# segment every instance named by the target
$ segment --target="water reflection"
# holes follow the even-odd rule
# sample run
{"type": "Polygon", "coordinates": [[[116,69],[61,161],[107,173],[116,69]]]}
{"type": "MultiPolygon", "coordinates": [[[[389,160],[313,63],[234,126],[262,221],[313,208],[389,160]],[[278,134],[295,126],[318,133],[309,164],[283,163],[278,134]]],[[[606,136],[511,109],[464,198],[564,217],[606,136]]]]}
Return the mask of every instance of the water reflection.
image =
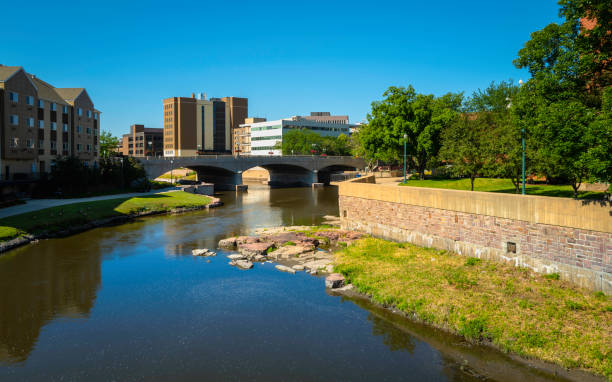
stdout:
{"type": "Polygon", "coordinates": [[[88,316],[93,306],[101,281],[101,257],[93,242],[89,244],[86,251],[63,251],[62,240],[49,241],[35,251],[27,247],[18,249],[0,259],[0,361],[6,364],[25,361],[36,343],[42,327],[48,322],[58,317],[83,318],[88,316]],[[29,252],[26,256],[21,256],[22,252],[29,252]]]}

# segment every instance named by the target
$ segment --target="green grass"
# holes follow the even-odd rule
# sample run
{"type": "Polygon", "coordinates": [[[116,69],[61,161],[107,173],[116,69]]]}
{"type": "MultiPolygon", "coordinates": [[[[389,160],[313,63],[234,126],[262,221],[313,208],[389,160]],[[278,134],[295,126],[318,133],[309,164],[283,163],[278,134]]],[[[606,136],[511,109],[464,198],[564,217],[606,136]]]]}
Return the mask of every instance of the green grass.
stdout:
{"type": "MultiPolygon", "coordinates": [[[[406,183],[399,183],[403,186],[424,187],[463,190],[470,191],[470,179],[466,178],[458,179],[428,179],[422,180],[410,178],[406,183]]],[[[573,198],[573,188],[569,185],[554,185],[532,184],[526,184],[526,193],[530,195],[561,197],[573,198]]],[[[474,191],[478,191],[508,193],[515,193],[515,189],[510,179],[484,178],[477,178],[474,183],[474,191]]],[[[579,193],[578,197],[585,199],[600,199],[604,196],[602,192],[594,192],[586,191],[579,193]]]]}
{"type": "Polygon", "coordinates": [[[180,207],[192,207],[206,205],[212,201],[209,197],[187,193],[182,191],[175,191],[166,193],[129,198],[121,198],[88,202],[74,203],[8,217],[0,220],[0,241],[5,241],[26,234],[36,234],[44,232],[57,232],[67,228],[81,225],[95,220],[144,212],[163,212],[180,207]]]}
{"type": "Polygon", "coordinates": [[[336,252],[335,270],[345,275],[358,291],[370,295],[375,302],[395,307],[431,325],[449,330],[470,340],[490,342],[503,351],[544,360],[570,368],[580,368],[612,379],[612,299],[608,296],[575,287],[565,281],[535,273],[530,270],[484,260],[478,261],[451,253],[372,238],[355,241],[351,246],[336,252]]]}

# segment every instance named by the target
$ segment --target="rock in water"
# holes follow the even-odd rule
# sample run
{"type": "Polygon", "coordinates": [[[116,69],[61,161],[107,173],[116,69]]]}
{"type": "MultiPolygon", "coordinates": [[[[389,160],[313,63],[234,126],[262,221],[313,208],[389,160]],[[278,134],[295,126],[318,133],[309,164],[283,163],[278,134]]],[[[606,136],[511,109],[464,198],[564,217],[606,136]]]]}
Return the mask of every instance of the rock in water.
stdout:
{"type": "Polygon", "coordinates": [[[253,267],[253,263],[249,261],[245,260],[234,260],[236,261],[232,261],[228,264],[235,266],[242,269],[250,269],[253,267]]]}
{"type": "Polygon", "coordinates": [[[286,272],[293,274],[297,273],[296,272],[294,269],[287,266],[281,265],[276,265],[275,267],[276,269],[281,271],[286,272]]]}
{"type": "Polygon", "coordinates": [[[297,271],[303,271],[305,269],[304,265],[300,264],[296,264],[298,265],[293,265],[292,268],[293,269],[297,271]]]}
{"type": "Polygon", "coordinates": [[[230,260],[244,260],[245,258],[245,256],[238,254],[232,254],[227,256],[230,260]]]}
{"type": "Polygon", "coordinates": [[[229,248],[231,249],[236,247],[236,238],[234,237],[230,238],[228,238],[220,240],[218,244],[219,247],[222,248],[229,248]]]}
{"type": "Polygon", "coordinates": [[[193,249],[192,251],[192,255],[197,256],[215,256],[216,254],[216,253],[206,248],[202,248],[204,249],[193,249]]]}
{"type": "Polygon", "coordinates": [[[239,249],[240,253],[247,257],[253,257],[259,255],[265,255],[268,249],[272,247],[272,243],[248,243],[239,245],[239,249]]]}
{"type": "Polygon", "coordinates": [[[326,288],[335,289],[344,286],[345,280],[344,276],[338,273],[334,273],[326,277],[325,282],[326,288]]]}

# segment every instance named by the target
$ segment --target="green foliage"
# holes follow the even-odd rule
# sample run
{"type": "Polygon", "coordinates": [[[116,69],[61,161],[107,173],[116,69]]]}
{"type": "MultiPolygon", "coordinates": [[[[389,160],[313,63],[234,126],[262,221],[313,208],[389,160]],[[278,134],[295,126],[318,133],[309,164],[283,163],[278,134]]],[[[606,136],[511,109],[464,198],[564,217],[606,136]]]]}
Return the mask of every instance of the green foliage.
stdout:
{"type": "Polygon", "coordinates": [[[560,274],[558,273],[552,273],[544,275],[545,278],[551,280],[559,280],[560,278],[560,274]]]}
{"type": "Polygon", "coordinates": [[[611,86],[609,65],[612,54],[610,39],[607,34],[610,30],[610,12],[609,0],[561,0],[560,16],[564,17],[563,23],[547,25],[544,29],[532,33],[531,38],[519,52],[515,65],[520,68],[527,68],[532,77],[519,92],[513,112],[516,121],[528,134],[530,146],[530,161],[536,171],[550,178],[564,179],[572,183],[575,193],[582,182],[592,178],[608,181],[612,178],[611,151],[612,124],[605,94],[605,89],[611,86]],[[593,30],[580,30],[580,19],[596,18],[597,24],[593,30]]]}
{"type": "Polygon", "coordinates": [[[109,157],[115,155],[117,152],[117,147],[120,143],[120,139],[114,136],[108,131],[102,131],[99,138],[100,140],[100,157],[109,157]]]}
{"type": "Polygon", "coordinates": [[[292,241],[288,241],[282,244],[283,247],[288,246],[297,246],[295,245],[297,244],[292,241]]]}
{"type": "Polygon", "coordinates": [[[122,161],[113,157],[101,157],[99,163],[90,163],[87,167],[82,161],[75,157],[64,157],[56,159],[47,179],[43,181],[34,193],[37,197],[53,196],[57,194],[64,196],[80,196],[89,194],[112,193],[122,190],[128,189],[147,190],[150,186],[146,180],[146,174],[141,164],[133,158],[124,157],[122,161]]]}
{"type": "Polygon", "coordinates": [[[481,260],[481,259],[473,257],[470,257],[466,260],[465,265],[468,266],[474,266],[480,264],[481,260]]]}
{"type": "Polygon", "coordinates": [[[471,279],[466,272],[460,269],[456,268],[447,268],[444,273],[444,276],[448,283],[449,284],[461,289],[466,289],[477,284],[475,280],[471,279]]]}
{"type": "Polygon", "coordinates": [[[283,134],[282,142],[277,143],[277,147],[281,148],[283,155],[306,155],[315,154],[338,155],[340,156],[351,155],[352,147],[352,141],[345,134],[341,134],[337,137],[323,136],[314,132],[304,129],[293,129],[283,134]]]}
{"type": "Polygon", "coordinates": [[[383,94],[384,100],[372,102],[372,111],[367,117],[368,123],[361,128],[359,134],[359,142],[366,158],[391,162],[400,162],[403,155],[404,134],[406,134],[408,161],[410,167],[416,169],[423,178],[426,167],[433,165],[437,157],[441,144],[441,131],[458,118],[458,111],[461,105],[463,95],[450,93],[440,97],[429,95],[417,94],[412,86],[406,87],[391,87],[383,94]]]}
{"type": "Polygon", "coordinates": [[[484,318],[479,317],[469,320],[464,317],[461,317],[461,321],[459,325],[459,333],[468,339],[473,340],[478,340],[482,338],[486,332],[487,324],[484,318]]]}

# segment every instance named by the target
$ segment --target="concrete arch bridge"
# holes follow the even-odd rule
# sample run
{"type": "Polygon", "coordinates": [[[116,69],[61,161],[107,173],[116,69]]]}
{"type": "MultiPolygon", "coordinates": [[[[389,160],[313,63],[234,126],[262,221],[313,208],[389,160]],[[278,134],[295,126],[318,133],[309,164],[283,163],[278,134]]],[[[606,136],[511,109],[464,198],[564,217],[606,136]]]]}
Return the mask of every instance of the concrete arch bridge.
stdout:
{"type": "Polygon", "coordinates": [[[242,173],[247,170],[258,166],[268,170],[269,174],[268,184],[272,187],[289,187],[310,186],[314,183],[320,183],[329,184],[331,174],[343,171],[351,171],[363,169],[366,162],[361,158],[345,156],[258,156],[206,155],[194,157],[152,157],[138,158],[144,168],[149,179],[154,179],[165,173],[177,168],[183,167],[195,171],[197,175],[197,180],[215,184],[215,189],[222,190],[232,190],[242,183],[242,173]]]}

